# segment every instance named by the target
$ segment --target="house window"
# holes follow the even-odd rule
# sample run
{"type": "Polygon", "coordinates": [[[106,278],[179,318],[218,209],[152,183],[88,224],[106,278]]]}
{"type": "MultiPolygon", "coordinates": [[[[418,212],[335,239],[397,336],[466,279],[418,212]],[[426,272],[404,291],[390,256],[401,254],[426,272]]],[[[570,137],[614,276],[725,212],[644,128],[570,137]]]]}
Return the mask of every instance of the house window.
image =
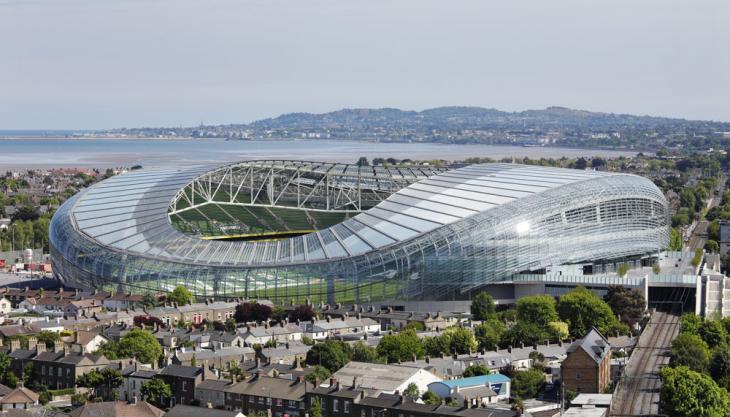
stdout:
{"type": "Polygon", "coordinates": [[[46,368],[45,365],[42,365],[41,370],[41,375],[45,375],[46,368]]]}
{"type": "Polygon", "coordinates": [[[249,403],[254,403],[254,401],[255,401],[253,396],[250,396],[248,397],[249,403]]]}
{"type": "Polygon", "coordinates": [[[266,399],[266,403],[267,405],[271,405],[271,397],[267,397],[266,399]]]}
{"type": "Polygon", "coordinates": [[[366,413],[364,409],[361,409],[361,410],[360,416],[362,417],[366,417],[366,413]]]}
{"type": "Polygon", "coordinates": [[[333,402],[333,410],[334,412],[338,412],[339,411],[338,408],[338,402],[340,402],[336,399],[334,399],[333,402]]]}
{"type": "Polygon", "coordinates": [[[57,375],[58,377],[62,376],[62,370],[59,366],[59,368],[57,368],[57,375]]]}
{"type": "Polygon", "coordinates": [[[343,403],[343,410],[345,413],[349,413],[349,408],[350,402],[346,400],[343,403]]]}
{"type": "Polygon", "coordinates": [[[581,379],[581,374],[580,372],[576,372],[576,379],[581,379]]]}
{"type": "Polygon", "coordinates": [[[291,407],[296,407],[296,401],[290,400],[288,400],[288,406],[291,407]]]}
{"type": "Polygon", "coordinates": [[[278,398],[276,400],[276,405],[280,407],[282,406],[282,399],[278,398]]]}
{"type": "Polygon", "coordinates": [[[322,410],[325,411],[327,410],[327,403],[326,399],[320,398],[320,402],[322,410]]]}
{"type": "Polygon", "coordinates": [[[258,403],[260,404],[264,404],[264,397],[259,397],[258,399],[258,403]]]}
{"type": "Polygon", "coordinates": [[[185,392],[186,392],[186,381],[182,381],[182,391],[185,392]]]}

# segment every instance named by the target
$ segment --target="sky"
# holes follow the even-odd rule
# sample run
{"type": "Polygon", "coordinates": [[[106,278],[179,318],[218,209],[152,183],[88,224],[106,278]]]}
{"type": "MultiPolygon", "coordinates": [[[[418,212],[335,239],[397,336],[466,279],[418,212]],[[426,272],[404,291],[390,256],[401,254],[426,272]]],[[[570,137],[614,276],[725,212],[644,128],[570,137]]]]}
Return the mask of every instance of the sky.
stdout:
{"type": "Polygon", "coordinates": [[[361,0],[0,0],[0,129],[96,129],[126,127],[242,123],[290,112],[326,112],[342,108],[389,107],[416,110],[448,105],[482,106],[511,111],[559,106],[597,111],[730,121],[730,2],[726,0],[503,0],[361,0]]]}

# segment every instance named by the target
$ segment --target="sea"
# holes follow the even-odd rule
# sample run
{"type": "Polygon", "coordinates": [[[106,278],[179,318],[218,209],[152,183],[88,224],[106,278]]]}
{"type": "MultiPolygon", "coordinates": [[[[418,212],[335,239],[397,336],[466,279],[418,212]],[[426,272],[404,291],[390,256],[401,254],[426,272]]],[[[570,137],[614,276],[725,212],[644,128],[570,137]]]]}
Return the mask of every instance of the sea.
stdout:
{"type": "Polygon", "coordinates": [[[496,160],[504,158],[569,158],[598,156],[608,158],[623,156],[633,156],[637,152],[599,149],[581,149],[554,147],[530,147],[499,145],[451,145],[431,143],[391,143],[356,141],[314,140],[235,140],[213,139],[171,139],[47,138],[0,138],[0,170],[66,167],[102,168],[128,167],[141,164],[144,168],[194,165],[264,159],[283,159],[353,163],[363,156],[371,160],[375,157],[420,160],[439,159],[453,161],[474,157],[488,157],[496,160]]]}

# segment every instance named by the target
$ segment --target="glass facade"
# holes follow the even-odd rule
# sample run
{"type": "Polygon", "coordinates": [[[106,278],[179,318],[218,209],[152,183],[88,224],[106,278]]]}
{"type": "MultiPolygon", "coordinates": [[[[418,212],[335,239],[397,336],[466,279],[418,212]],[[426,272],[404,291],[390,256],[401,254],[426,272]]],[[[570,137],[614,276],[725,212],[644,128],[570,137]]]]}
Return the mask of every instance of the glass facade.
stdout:
{"type": "MultiPolygon", "coordinates": [[[[132,172],[101,182],[64,203],[52,220],[50,233],[54,274],[74,286],[141,292],[167,291],[182,284],[201,297],[266,297],[280,300],[358,302],[392,298],[455,299],[484,284],[510,279],[513,274],[538,270],[553,265],[620,259],[659,252],[669,246],[668,204],[653,182],[638,176],[508,164],[473,165],[447,171],[422,172],[407,178],[385,172],[364,172],[359,168],[354,178],[349,166],[319,165],[280,170],[278,175],[243,176],[242,172],[253,172],[246,163],[227,167],[132,172]],[[351,218],[314,232],[279,240],[241,241],[206,240],[176,230],[169,221],[172,212],[215,202],[221,206],[277,207],[301,203],[300,194],[276,201],[271,196],[288,194],[296,177],[323,166],[338,167],[336,173],[315,179],[326,185],[317,196],[320,205],[342,209],[331,196],[339,191],[357,189],[357,199],[372,199],[371,207],[362,204],[351,218]],[[250,197],[257,188],[270,191],[266,202],[234,199],[233,189],[243,186],[250,197]],[[231,190],[224,201],[216,200],[220,189],[231,190]],[[282,184],[280,193],[271,192],[275,180],[282,184]]],[[[307,205],[306,210],[327,210],[307,205]]],[[[272,166],[282,161],[266,162],[272,166]]]]}

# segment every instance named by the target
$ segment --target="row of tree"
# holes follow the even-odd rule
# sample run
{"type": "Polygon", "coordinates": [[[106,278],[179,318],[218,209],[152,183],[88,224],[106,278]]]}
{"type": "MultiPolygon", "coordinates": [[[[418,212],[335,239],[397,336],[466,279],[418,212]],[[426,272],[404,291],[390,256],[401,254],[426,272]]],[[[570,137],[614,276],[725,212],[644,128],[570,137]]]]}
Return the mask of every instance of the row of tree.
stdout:
{"type": "Polygon", "coordinates": [[[660,397],[663,411],[670,417],[699,416],[716,417],[730,417],[730,318],[719,320],[705,319],[690,312],[682,316],[680,333],[672,343],[670,366],[663,368],[661,372],[663,383],[660,397]]]}

